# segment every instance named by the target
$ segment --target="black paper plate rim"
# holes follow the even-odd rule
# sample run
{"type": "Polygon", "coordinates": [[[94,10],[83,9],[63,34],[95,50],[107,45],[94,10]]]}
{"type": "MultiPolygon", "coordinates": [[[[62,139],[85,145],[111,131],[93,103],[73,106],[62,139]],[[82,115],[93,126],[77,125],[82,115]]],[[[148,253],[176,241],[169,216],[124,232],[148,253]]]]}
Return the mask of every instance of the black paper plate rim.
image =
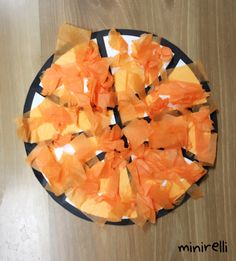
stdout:
{"type": "MultiPolygon", "coordinates": [[[[52,63],[54,55],[52,55],[45,63],[36,76],[31,85],[27,95],[23,110],[23,114],[24,113],[30,110],[33,100],[35,93],[41,94],[42,89],[40,86],[40,77],[45,70],[50,67],[52,63]]],[[[175,67],[181,58],[184,63],[189,64],[193,62],[187,55],[176,46],[164,38],[161,38],[161,44],[170,48],[171,48],[174,53],[174,55],[171,61],[167,67],[167,69],[175,67]]],[[[87,221],[93,221],[81,211],[67,202],[65,195],[57,196],[53,193],[47,190],[48,194],[59,204],[71,213],[87,221]]],[[[106,53],[105,43],[104,42],[103,37],[108,35],[109,29],[93,32],[91,37],[92,39],[96,38],[98,42],[100,52],[103,57],[107,56],[106,53]]],[[[190,197],[187,193],[184,193],[182,202],[178,205],[174,206],[174,208],[170,209],[162,209],[156,214],[157,218],[162,217],[176,209],[186,202],[190,197]]],[[[126,29],[117,29],[122,35],[126,35],[139,36],[143,34],[148,32],[138,30],[126,29]]],[[[47,182],[43,175],[38,171],[32,168],[35,176],[38,180],[41,185],[45,188],[47,182]]],[[[123,219],[119,222],[112,222],[108,221],[104,224],[115,225],[130,225],[135,224],[129,219],[123,219]]],[[[32,151],[37,144],[33,143],[33,144],[24,142],[24,144],[27,155],[32,151]]],[[[215,132],[218,132],[217,117],[216,111],[211,114],[211,118],[213,122],[215,132]]],[[[206,91],[210,91],[210,86],[209,88],[208,82],[202,82],[201,84],[206,91]]],[[[204,176],[195,183],[199,185],[205,177],[205,176],[204,176]]]]}

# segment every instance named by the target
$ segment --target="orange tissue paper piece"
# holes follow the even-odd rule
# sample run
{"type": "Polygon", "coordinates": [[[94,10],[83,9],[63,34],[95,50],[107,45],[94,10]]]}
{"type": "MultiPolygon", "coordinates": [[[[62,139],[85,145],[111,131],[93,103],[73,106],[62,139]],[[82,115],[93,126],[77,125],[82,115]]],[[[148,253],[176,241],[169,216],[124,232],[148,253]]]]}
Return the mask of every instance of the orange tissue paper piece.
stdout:
{"type": "Polygon", "coordinates": [[[183,116],[180,116],[176,117],[171,115],[165,114],[160,120],[156,121],[151,121],[150,126],[152,127],[153,131],[153,132],[149,138],[149,143],[151,148],[177,148],[186,147],[188,143],[188,137],[187,126],[188,128],[187,122],[183,116]]]}
{"type": "Polygon", "coordinates": [[[128,45],[124,39],[122,37],[120,33],[113,28],[109,32],[109,45],[114,49],[120,52],[127,52],[128,50],[128,45]]]}
{"type": "Polygon", "coordinates": [[[140,120],[135,120],[130,123],[122,130],[124,134],[127,138],[130,143],[131,147],[135,149],[136,148],[149,138],[152,133],[152,129],[148,123],[144,120],[142,119],[140,120]]]}
{"type": "Polygon", "coordinates": [[[148,85],[152,84],[157,78],[160,71],[164,62],[168,61],[172,58],[172,54],[171,50],[167,47],[161,47],[159,43],[153,41],[153,38],[151,34],[145,34],[141,35],[140,39],[133,41],[132,48],[132,54],[131,54],[134,59],[144,67],[145,71],[145,83],[148,85]]]}
{"type": "Polygon", "coordinates": [[[213,127],[213,123],[211,119],[210,118],[210,111],[208,106],[202,106],[199,111],[188,115],[189,127],[189,140],[188,147],[189,151],[195,154],[198,160],[206,164],[207,165],[213,165],[215,160],[216,150],[217,137],[217,133],[212,133],[213,127]]]}
{"type": "Polygon", "coordinates": [[[206,101],[205,100],[208,95],[204,90],[200,84],[181,81],[172,81],[168,80],[159,85],[156,89],[156,94],[160,96],[161,95],[167,96],[169,100],[169,102],[173,104],[174,105],[188,107],[192,106],[196,104],[203,103],[202,100],[206,101]]]}

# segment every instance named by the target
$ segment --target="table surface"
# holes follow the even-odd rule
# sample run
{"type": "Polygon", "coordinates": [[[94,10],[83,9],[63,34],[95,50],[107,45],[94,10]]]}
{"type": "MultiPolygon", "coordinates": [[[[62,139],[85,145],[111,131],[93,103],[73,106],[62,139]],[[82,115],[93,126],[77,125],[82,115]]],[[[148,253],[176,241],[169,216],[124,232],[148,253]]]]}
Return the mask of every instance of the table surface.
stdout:
{"type": "Polygon", "coordinates": [[[235,202],[236,166],[236,123],[234,119],[236,112],[236,77],[234,71],[236,67],[236,50],[235,46],[236,36],[236,0],[230,0],[126,0],[76,0],[72,1],[54,0],[0,0],[0,100],[0,243],[0,261],[32,261],[36,260],[51,261],[90,261],[159,260],[169,261],[210,260],[236,260],[236,206],[235,202]],[[142,229],[135,226],[106,226],[102,227],[75,217],[53,201],[44,190],[33,175],[32,170],[24,163],[25,154],[22,142],[16,136],[14,118],[21,114],[27,91],[38,70],[53,51],[58,28],[65,21],[93,31],[110,27],[139,29],[159,34],[177,45],[194,60],[200,60],[206,66],[212,89],[212,95],[219,109],[218,117],[219,125],[218,154],[215,168],[209,171],[209,177],[201,185],[204,197],[196,201],[190,200],[175,211],[160,219],[156,225],[148,225],[142,229]],[[194,244],[209,244],[221,240],[227,241],[228,253],[221,253],[210,250],[203,253],[179,253],[178,245],[191,243],[194,244]]]}

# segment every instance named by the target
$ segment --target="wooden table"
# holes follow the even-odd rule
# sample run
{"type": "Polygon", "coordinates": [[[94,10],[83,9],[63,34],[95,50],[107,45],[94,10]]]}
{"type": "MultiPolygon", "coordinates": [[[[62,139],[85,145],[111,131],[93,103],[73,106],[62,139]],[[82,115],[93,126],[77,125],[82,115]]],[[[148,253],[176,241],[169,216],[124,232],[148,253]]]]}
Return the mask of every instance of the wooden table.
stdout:
{"type": "Polygon", "coordinates": [[[236,50],[235,46],[236,36],[236,1],[232,0],[118,0],[77,0],[72,1],[54,0],[0,0],[0,107],[0,141],[0,261],[32,261],[36,260],[51,261],[122,261],[127,260],[140,261],[225,260],[236,260],[236,197],[236,123],[235,119],[236,109],[236,50]],[[158,220],[157,225],[150,225],[143,229],[135,226],[107,226],[101,227],[77,218],[55,203],[42,188],[33,175],[32,171],[24,162],[25,154],[22,142],[17,138],[13,118],[21,114],[25,98],[30,84],[40,67],[53,51],[58,28],[64,21],[92,30],[114,27],[139,29],[156,33],[165,37],[185,51],[194,60],[201,60],[207,69],[212,88],[212,94],[219,108],[219,132],[218,151],[216,167],[209,172],[209,177],[201,186],[205,197],[197,201],[191,200],[172,213],[158,220]],[[210,250],[203,253],[178,252],[178,245],[183,244],[212,243],[220,240],[227,241],[228,253],[221,253],[210,250]]]}

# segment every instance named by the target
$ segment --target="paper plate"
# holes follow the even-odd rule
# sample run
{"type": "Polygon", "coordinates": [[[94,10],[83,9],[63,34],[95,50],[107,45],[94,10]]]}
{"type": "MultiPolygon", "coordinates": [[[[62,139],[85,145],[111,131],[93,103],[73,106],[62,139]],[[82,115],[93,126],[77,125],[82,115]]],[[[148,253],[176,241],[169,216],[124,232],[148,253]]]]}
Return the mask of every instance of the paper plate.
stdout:
{"type": "MultiPolygon", "coordinates": [[[[25,113],[35,107],[43,101],[44,97],[40,94],[42,89],[40,85],[40,77],[45,70],[51,66],[53,59],[53,54],[45,63],[36,76],[28,92],[24,106],[23,112],[25,113]]],[[[186,54],[173,44],[166,39],[162,38],[160,44],[164,46],[170,47],[173,53],[173,57],[171,61],[167,64],[165,64],[165,68],[169,69],[188,64],[192,63],[192,61],[186,54]]],[[[99,48],[101,56],[105,57],[108,56],[113,56],[118,53],[110,47],[108,43],[108,34],[109,30],[103,30],[96,32],[92,33],[92,39],[98,43],[99,48]]],[[[47,191],[52,198],[59,204],[73,214],[83,219],[89,221],[93,221],[83,213],[77,208],[68,200],[64,194],[60,196],[56,196],[51,192],[47,191]]],[[[119,31],[128,44],[130,50],[131,42],[134,40],[138,39],[140,35],[147,32],[136,30],[120,29],[116,30],[119,31]]],[[[181,204],[177,206],[170,210],[161,209],[157,214],[157,218],[164,216],[178,207],[188,200],[189,196],[186,192],[181,203],[181,204]]],[[[42,173],[34,169],[33,170],[34,174],[40,183],[44,188],[47,184],[47,180],[42,173]]],[[[127,218],[124,217],[120,222],[106,222],[106,224],[121,225],[129,225],[134,223],[127,218]]],[[[27,155],[33,150],[36,144],[25,143],[25,148],[27,155]]],[[[211,118],[213,121],[214,130],[217,132],[217,121],[216,112],[211,114],[211,118]]],[[[118,111],[114,110],[115,119],[115,123],[120,124],[119,114],[118,111]]],[[[210,91],[210,88],[207,82],[201,82],[202,86],[206,91],[210,91]]],[[[105,154],[101,153],[97,155],[100,160],[102,160],[105,154]]],[[[187,156],[184,150],[183,154],[186,159],[193,160],[187,156]]],[[[203,177],[197,183],[198,185],[202,181],[203,177]]]]}

